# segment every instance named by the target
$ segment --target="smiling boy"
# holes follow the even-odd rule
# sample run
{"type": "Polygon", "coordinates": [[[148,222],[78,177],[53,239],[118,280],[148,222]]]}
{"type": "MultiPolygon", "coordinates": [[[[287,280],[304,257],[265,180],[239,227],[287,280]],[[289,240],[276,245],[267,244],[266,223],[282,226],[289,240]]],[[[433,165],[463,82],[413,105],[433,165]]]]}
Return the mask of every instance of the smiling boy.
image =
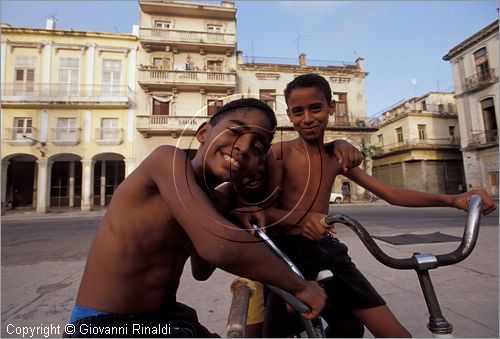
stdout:
{"type": "MultiPolygon", "coordinates": [[[[335,229],[326,230],[322,219],[328,214],[331,189],[337,175],[341,174],[390,203],[394,205],[413,207],[447,206],[467,210],[469,197],[474,194],[480,194],[484,201],[484,214],[490,213],[497,208],[485,191],[477,189],[463,194],[451,195],[436,194],[406,190],[385,185],[356,167],[344,173],[336,158],[330,155],[324,142],[324,137],[329,117],[336,107],[331,97],[331,89],[325,78],[315,74],[306,74],[297,77],[286,86],[285,93],[288,116],[299,136],[293,140],[272,145],[267,158],[267,178],[268,192],[279,192],[272,208],[267,210],[269,233],[273,234],[277,244],[295,263],[307,279],[313,279],[320,270],[329,269],[334,272],[334,279],[325,285],[331,307],[326,307],[321,316],[330,324],[335,323],[336,330],[346,324],[336,321],[340,316],[351,313],[356,317],[377,337],[407,337],[411,334],[403,327],[392,313],[384,301],[351,261],[347,253],[347,247],[329,234],[335,229]]],[[[271,320],[264,323],[264,336],[282,336],[287,334],[273,332],[280,324],[278,320],[285,313],[283,306],[275,313],[269,303],[266,307],[266,317],[271,320]]],[[[345,331],[353,333],[349,328],[349,323],[345,331]]]]}
{"type": "Polygon", "coordinates": [[[248,170],[260,164],[268,149],[276,128],[274,112],[266,105],[256,99],[240,99],[223,106],[197,134],[200,146],[194,158],[189,161],[185,152],[173,146],[161,146],[151,153],[122,183],[116,191],[91,246],[70,322],[74,324],[77,331],[72,337],[85,335],[77,330],[83,325],[104,326],[126,326],[131,334],[133,324],[140,323],[149,326],[170,325],[172,337],[199,337],[212,335],[198,322],[195,310],[176,301],[176,294],[185,263],[191,257],[193,277],[206,280],[215,266],[232,273],[257,280],[288,290],[311,307],[311,312],[304,315],[308,318],[316,317],[324,306],[325,294],[317,284],[299,278],[262,243],[256,243],[251,235],[235,226],[217,212],[209,198],[211,191],[222,182],[230,180],[232,174],[248,170]]]}

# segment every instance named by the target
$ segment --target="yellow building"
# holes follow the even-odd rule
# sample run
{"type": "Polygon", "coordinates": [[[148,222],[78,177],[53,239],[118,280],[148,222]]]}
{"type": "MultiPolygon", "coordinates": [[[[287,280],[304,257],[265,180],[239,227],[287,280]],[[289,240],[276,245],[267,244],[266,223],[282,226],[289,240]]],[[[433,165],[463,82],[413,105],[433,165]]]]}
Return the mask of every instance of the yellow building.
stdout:
{"type": "Polygon", "coordinates": [[[373,176],[389,185],[407,189],[448,194],[458,193],[465,190],[465,183],[460,148],[460,134],[456,106],[453,93],[431,92],[420,97],[410,99],[395,105],[370,122],[380,128],[372,135],[371,144],[374,148],[373,163],[373,176]]]}
{"type": "Polygon", "coordinates": [[[2,24],[1,49],[1,112],[2,136],[1,150],[2,162],[2,208],[34,207],[38,213],[45,213],[50,207],[79,206],[84,210],[107,204],[115,188],[135,166],[134,143],[135,102],[137,39],[134,35],[63,30],[55,29],[54,20],[48,19],[46,29],[16,28],[2,24]]]}

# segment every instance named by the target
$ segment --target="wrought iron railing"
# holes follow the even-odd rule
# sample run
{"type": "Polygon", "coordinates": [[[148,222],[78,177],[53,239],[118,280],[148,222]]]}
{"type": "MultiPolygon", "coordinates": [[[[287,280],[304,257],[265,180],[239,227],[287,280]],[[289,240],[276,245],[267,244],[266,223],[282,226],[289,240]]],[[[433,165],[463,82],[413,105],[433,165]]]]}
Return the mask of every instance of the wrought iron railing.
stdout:
{"type": "Polygon", "coordinates": [[[75,145],[79,143],[80,139],[80,129],[76,128],[50,128],[50,141],[56,145],[62,146],[71,145],[75,145]]]}
{"type": "Polygon", "coordinates": [[[475,74],[469,77],[465,78],[465,88],[466,90],[470,90],[477,87],[490,82],[498,78],[498,76],[496,73],[496,69],[492,68],[488,68],[481,72],[475,74]]]}
{"type": "Polygon", "coordinates": [[[33,145],[37,141],[38,135],[38,130],[33,127],[16,127],[12,128],[5,128],[4,131],[5,131],[3,139],[6,142],[12,145],[33,145]]]}
{"type": "Polygon", "coordinates": [[[208,121],[209,117],[207,116],[181,116],[159,115],[137,115],[136,125],[138,130],[145,131],[149,130],[152,131],[187,131],[191,132],[196,131],[203,122],[208,121]]]}
{"type": "Polygon", "coordinates": [[[3,100],[28,100],[32,101],[41,100],[65,100],[89,98],[94,99],[98,98],[103,99],[109,98],[112,100],[116,98],[128,98],[131,94],[129,87],[121,85],[92,85],[76,84],[34,83],[27,86],[27,84],[3,83],[1,89],[3,100]]]}
{"type": "Polygon", "coordinates": [[[456,137],[450,137],[448,138],[419,139],[419,138],[406,139],[401,142],[394,143],[382,145],[380,144],[374,144],[377,150],[375,155],[381,155],[392,152],[402,150],[408,150],[420,148],[428,148],[432,149],[439,148],[458,148],[460,143],[460,138],[456,137]]]}
{"type": "Polygon", "coordinates": [[[488,131],[476,132],[472,134],[472,137],[470,141],[470,146],[478,146],[483,144],[498,143],[498,130],[490,130],[488,131]]]}
{"type": "Polygon", "coordinates": [[[216,72],[184,71],[139,68],[139,81],[145,82],[176,83],[203,84],[214,84],[231,85],[236,86],[236,73],[216,72]]]}
{"type": "Polygon", "coordinates": [[[95,131],[94,138],[97,144],[102,145],[116,145],[121,143],[122,141],[122,134],[123,130],[119,128],[95,128],[95,131]]]}

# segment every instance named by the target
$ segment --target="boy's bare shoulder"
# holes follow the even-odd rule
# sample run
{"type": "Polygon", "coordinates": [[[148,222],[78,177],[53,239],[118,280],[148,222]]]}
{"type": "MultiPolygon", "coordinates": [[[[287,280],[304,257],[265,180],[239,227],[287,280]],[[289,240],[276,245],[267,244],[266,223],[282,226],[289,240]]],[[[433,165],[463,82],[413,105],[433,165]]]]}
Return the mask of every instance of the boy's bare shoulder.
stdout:
{"type": "Polygon", "coordinates": [[[291,141],[280,141],[282,142],[277,142],[272,145],[269,151],[268,156],[270,155],[274,156],[275,159],[280,160],[284,158],[288,154],[289,154],[292,147],[291,141]]]}

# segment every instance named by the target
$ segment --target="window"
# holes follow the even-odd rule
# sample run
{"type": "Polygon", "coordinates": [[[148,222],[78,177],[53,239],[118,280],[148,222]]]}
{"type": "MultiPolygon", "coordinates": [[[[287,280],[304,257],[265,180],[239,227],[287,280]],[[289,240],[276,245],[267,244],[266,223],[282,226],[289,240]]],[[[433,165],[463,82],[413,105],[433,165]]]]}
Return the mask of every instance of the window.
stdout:
{"type": "Polygon", "coordinates": [[[403,141],[403,131],[401,127],[397,128],[396,129],[396,135],[397,141],[398,143],[402,143],[403,141]]]}
{"type": "Polygon", "coordinates": [[[14,119],[14,124],[12,140],[27,140],[22,136],[24,135],[31,136],[32,134],[32,118],[21,117],[15,118],[14,119]]]}
{"type": "Polygon", "coordinates": [[[207,27],[208,34],[207,35],[209,40],[216,41],[222,41],[224,37],[222,33],[222,25],[218,25],[209,24],[207,27]]]}
{"type": "Polygon", "coordinates": [[[101,132],[100,139],[103,140],[115,140],[119,139],[119,129],[118,125],[119,121],[117,118],[102,118],[101,121],[101,132]]]}
{"type": "Polygon", "coordinates": [[[268,105],[274,110],[275,110],[276,95],[276,91],[273,89],[261,89],[260,92],[260,100],[264,102],[268,105]]]}
{"type": "Polygon", "coordinates": [[[426,101],[422,101],[421,103],[422,107],[422,111],[426,111],[427,109],[427,105],[426,101]]]}
{"type": "Polygon", "coordinates": [[[207,71],[222,72],[222,68],[223,64],[222,60],[207,60],[207,71]]]}
{"type": "Polygon", "coordinates": [[[24,94],[29,93],[34,93],[35,64],[37,58],[28,56],[18,56],[15,60],[15,64],[14,95],[24,94]]]}
{"type": "Polygon", "coordinates": [[[489,79],[489,71],[490,73],[489,67],[487,49],[484,47],[474,53],[475,64],[476,66],[476,71],[478,78],[479,81],[483,81],[489,79]]]}
{"type": "Polygon", "coordinates": [[[379,134],[377,137],[378,139],[378,143],[380,146],[384,146],[384,141],[383,134],[379,134]]]}
{"type": "Polygon", "coordinates": [[[169,115],[170,102],[167,100],[160,100],[153,98],[153,115],[169,115]]]}
{"type": "Polygon", "coordinates": [[[488,174],[491,186],[494,187],[498,188],[498,184],[499,178],[498,179],[499,173],[497,172],[489,172],[488,174]]]}
{"type": "Polygon", "coordinates": [[[153,63],[154,67],[160,69],[165,70],[169,70],[170,68],[170,58],[160,57],[157,57],[153,58],[153,63]]]}
{"type": "Polygon", "coordinates": [[[170,21],[158,21],[158,20],[154,22],[154,28],[161,29],[169,29],[173,28],[170,26],[172,26],[170,21]]]}
{"type": "Polygon", "coordinates": [[[484,127],[485,135],[485,142],[491,142],[497,140],[497,129],[498,129],[497,125],[495,107],[493,98],[487,98],[480,102],[483,118],[484,127]]]}
{"type": "Polygon", "coordinates": [[[421,140],[425,140],[426,138],[426,125],[424,124],[420,124],[418,125],[418,129],[419,139],[421,140]]]}
{"type": "Polygon", "coordinates": [[[79,73],[79,58],[61,57],[59,60],[59,75],[58,79],[59,83],[59,95],[67,96],[70,95],[74,96],[78,95],[79,73]]]}
{"type": "Polygon", "coordinates": [[[121,60],[108,59],[104,59],[102,66],[102,86],[101,95],[107,95],[116,96],[120,95],[121,75],[121,71],[122,67],[121,60]]]}
{"type": "Polygon", "coordinates": [[[449,126],[448,131],[449,129],[449,135],[450,139],[454,140],[455,136],[455,126],[449,126]]]}
{"type": "Polygon", "coordinates": [[[214,100],[207,100],[207,107],[208,105],[207,112],[208,116],[213,116],[223,105],[223,101],[221,100],[216,99],[214,100]]]}
{"type": "Polygon", "coordinates": [[[349,120],[347,102],[347,93],[335,92],[333,92],[333,99],[335,102],[335,124],[338,125],[349,125],[349,120]]]}
{"type": "Polygon", "coordinates": [[[57,121],[56,140],[67,141],[73,141],[77,140],[76,118],[58,118],[57,121]]]}

